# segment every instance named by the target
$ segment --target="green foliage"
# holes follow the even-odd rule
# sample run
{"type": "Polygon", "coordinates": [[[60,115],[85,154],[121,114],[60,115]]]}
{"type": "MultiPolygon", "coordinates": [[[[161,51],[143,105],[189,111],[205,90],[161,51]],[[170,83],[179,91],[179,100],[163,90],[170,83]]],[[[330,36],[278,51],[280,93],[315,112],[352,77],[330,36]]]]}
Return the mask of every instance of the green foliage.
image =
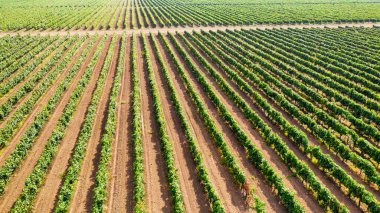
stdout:
{"type": "Polygon", "coordinates": [[[153,107],[155,119],[158,127],[158,134],[160,138],[160,145],[163,157],[165,162],[168,181],[169,183],[169,190],[171,198],[173,205],[173,212],[185,212],[182,193],[180,187],[179,180],[176,168],[174,162],[173,147],[172,143],[169,138],[166,128],[166,124],[160,99],[158,88],[156,82],[155,76],[150,59],[149,52],[145,36],[141,35],[142,42],[143,46],[143,56],[146,69],[148,76],[149,85],[151,93],[153,100],[153,107]]]}
{"type": "MultiPolygon", "coordinates": [[[[237,68],[237,73],[226,66],[216,57],[210,57],[222,67],[229,77],[238,84],[240,89],[254,98],[261,108],[265,110],[267,115],[271,121],[280,126],[287,136],[300,147],[300,149],[306,153],[309,158],[318,158],[317,163],[321,170],[330,172],[326,173],[335,180],[341,183],[346,182],[346,187],[358,193],[350,193],[350,195],[360,199],[368,205],[370,209],[377,209],[379,204],[371,193],[365,190],[357,190],[362,186],[355,181],[332,160],[330,156],[323,154],[319,147],[309,145],[305,134],[290,124],[264,100],[239,76],[239,74],[255,84],[283,108],[287,110],[289,104],[285,98],[274,91],[261,79],[257,77],[255,73],[262,75],[266,71],[246,60],[245,57],[250,56],[246,51],[244,57],[223,43],[228,41],[221,42],[207,33],[209,38],[217,43],[227,51],[243,62],[247,66],[254,68],[255,72],[250,71],[240,63],[226,54],[209,41],[198,34],[195,34],[199,37],[207,44],[213,47],[223,59],[233,66],[237,68]]],[[[316,196],[322,205],[331,209],[339,209],[344,210],[345,208],[337,203],[336,199],[330,196],[316,196]],[[325,199],[327,198],[335,200],[334,202],[325,199]]],[[[320,191],[321,187],[314,184],[317,182],[311,180],[307,174],[305,168],[296,173],[299,177],[307,181],[311,181],[310,187],[321,195],[327,193],[327,191],[320,191]]],[[[373,180],[377,180],[376,174],[372,172],[374,169],[369,163],[365,163],[362,159],[358,165],[364,168],[370,168],[363,171],[373,175],[373,180]]],[[[350,157],[357,162],[361,159],[346,148],[345,152],[350,154],[342,156],[350,157]]],[[[290,114],[297,117],[301,113],[294,106],[290,114]]],[[[264,79],[269,82],[278,80],[267,74],[264,79]]],[[[323,142],[329,142],[334,136],[330,136],[331,139],[323,142]]],[[[261,61],[256,56],[255,61],[261,61]]],[[[319,128],[320,131],[326,131],[322,128],[319,128]]],[[[318,125],[313,125],[313,130],[318,125]]],[[[309,118],[308,121],[314,121],[309,118]]],[[[231,46],[238,46],[234,44],[231,46]]],[[[197,43],[201,45],[199,41],[197,43]]],[[[216,35],[216,33],[211,34],[216,35]]]]}
{"type": "MultiPolygon", "coordinates": [[[[27,178],[25,184],[21,193],[12,207],[11,212],[27,212],[31,210],[33,202],[37,195],[39,187],[43,184],[46,175],[50,165],[54,158],[58,150],[58,147],[65,134],[65,131],[69,124],[71,119],[88,84],[91,78],[93,69],[97,60],[97,57],[100,52],[101,48],[98,48],[89,65],[86,69],[84,73],[73,91],[70,96],[69,102],[67,103],[59,120],[47,142],[42,153],[39,158],[31,174],[27,178]]],[[[103,41],[106,38],[105,35],[103,41]]],[[[98,46],[102,48],[102,45],[98,46]]]]}
{"type": "MultiPolygon", "coordinates": [[[[171,34],[169,34],[169,37],[180,54],[186,62],[189,67],[194,75],[194,77],[198,80],[202,87],[209,96],[211,100],[216,106],[219,112],[222,117],[229,125],[229,126],[235,134],[239,142],[241,142],[244,147],[247,151],[248,155],[252,162],[260,171],[268,182],[276,189],[278,194],[280,198],[283,202],[286,208],[294,212],[302,212],[304,211],[303,207],[295,198],[293,193],[285,187],[281,179],[277,175],[269,164],[264,158],[261,152],[255,147],[246,134],[240,127],[225,107],[218,98],[206,81],[204,77],[195,66],[194,66],[186,53],[171,34]]],[[[180,69],[177,68],[180,73],[182,78],[186,84],[186,88],[187,88],[190,94],[193,93],[194,99],[199,99],[198,95],[194,92],[190,83],[186,75],[181,67],[177,65],[180,69]]],[[[233,173],[235,180],[239,183],[245,184],[243,182],[239,182],[246,179],[241,179],[233,173]]],[[[177,64],[176,59],[172,53],[171,53],[174,63],[177,64]]],[[[227,160],[227,165],[234,166],[232,159],[229,165],[227,160]]],[[[208,114],[201,114],[201,117],[205,118],[208,114]]],[[[203,105],[196,103],[197,107],[202,107],[203,105]]],[[[216,139],[221,140],[222,137],[216,139]]],[[[198,100],[198,103],[203,103],[198,100]]],[[[214,124],[212,127],[215,128],[214,124]]]]}
{"type": "Polygon", "coordinates": [[[110,46],[102,69],[99,77],[97,83],[95,90],[92,95],[92,98],[89,106],[87,109],[86,115],[80,131],[79,136],[75,144],[74,150],[72,155],[69,161],[69,166],[66,170],[65,174],[63,178],[63,182],[58,195],[58,199],[54,212],[67,212],[70,204],[71,199],[73,195],[82,163],[86,150],[88,141],[91,136],[92,132],[92,128],[96,113],[97,106],[99,102],[104,85],[105,80],[111,60],[114,43],[114,41],[110,46]]]}
{"type": "MultiPolygon", "coordinates": [[[[93,201],[92,212],[103,212],[104,208],[104,203],[106,199],[107,193],[108,180],[110,179],[109,174],[108,168],[111,158],[111,146],[114,140],[115,133],[116,129],[117,117],[116,119],[117,111],[117,99],[119,92],[120,85],[120,81],[123,70],[124,53],[119,49],[118,51],[122,52],[118,57],[118,63],[116,73],[114,80],[110,98],[108,106],[108,112],[105,126],[105,130],[101,138],[100,142],[101,146],[100,157],[100,162],[98,166],[98,170],[95,177],[95,187],[93,190],[93,201]]],[[[114,43],[111,46],[103,68],[104,72],[102,79],[104,81],[106,73],[108,71],[110,63],[112,59],[112,52],[114,49],[114,43]]],[[[121,40],[116,41],[121,43],[121,40]]],[[[123,48],[124,44],[120,46],[123,48]]],[[[125,38],[123,35],[123,41],[125,38]]]]}
{"type": "Polygon", "coordinates": [[[20,1],[2,0],[0,10],[0,29],[5,31],[9,30],[32,29],[36,30],[45,29],[108,29],[113,27],[113,23],[117,23],[117,28],[130,27],[130,28],[184,26],[240,25],[263,24],[296,24],[300,23],[311,24],[318,24],[336,22],[361,22],[368,21],[372,22],[380,20],[380,7],[378,2],[365,1],[361,0],[357,1],[340,0],[334,1],[320,0],[316,2],[303,0],[292,1],[278,0],[261,1],[263,0],[211,1],[198,0],[188,1],[179,0],[157,1],[148,0],[134,1],[127,1],[127,6],[123,0],[112,1],[106,0],[90,0],[76,1],[72,0],[66,1],[61,0],[53,1],[40,0],[28,1],[20,1]],[[124,17],[116,15],[127,8],[127,12],[124,16],[125,20],[132,16],[130,26],[122,26],[121,21],[124,17]],[[133,7],[138,9],[129,9],[133,7]]]}
{"type": "Polygon", "coordinates": [[[132,131],[133,157],[133,176],[134,180],[133,199],[135,204],[134,209],[135,212],[146,212],[145,195],[144,183],[143,152],[142,140],[141,107],[141,101],[140,86],[139,75],[137,67],[136,35],[133,35],[131,41],[131,60],[132,82],[132,125],[133,133],[132,131]]]}
{"type": "MultiPolygon", "coordinates": [[[[74,53],[77,49],[82,44],[85,37],[82,37],[79,42],[77,37],[72,37],[59,52],[52,57],[47,64],[34,75],[25,82],[22,86],[18,88],[16,93],[15,93],[4,102],[0,106],[0,117],[3,118],[7,117],[14,108],[13,107],[24,97],[29,93],[32,92],[25,102],[16,109],[15,113],[9,118],[4,126],[0,129],[0,133],[2,136],[0,139],[0,147],[6,146],[11,139],[13,135],[20,125],[27,114],[31,112],[34,106],[39,99],[53,83],[56,79],[58,75],[62,72],[74,53]],[[68,50],[66,49],[70,49],[63,60],[59,61],[63,54],[64,50],[68,50]],[[42,82],[37,86],[35,85],[42,80],[42,82]],[[54,69],[51,71],[49,70],[54,69]]],[[[13,84],[14,87],[17,84],[13,84]]]]}
{"type": "Polygon", "coordinates": [[[167,85],[169,89],[170,94],[170,98],[177,115],[178,115],[181,123],[181,128],[185,131],[185,135],[189,146],[190,152],[192,155],[196,168],[199,180],[203,186],[204,191],[207,193],[212,212],[226,212],[219,197],[216,192],[214,187],[211,182],[206,168],[203,162],[203,158],[201,153],[195,140],[188,121],[185,116],[184,112],[177,95],[172,81],[170,77],[166,66],[161,54],[161,51],[158,46],[156,40],[152,34],[150,37],[153,44],[155,54],[156,54],[159,64],[164,76],[167,85]]]}

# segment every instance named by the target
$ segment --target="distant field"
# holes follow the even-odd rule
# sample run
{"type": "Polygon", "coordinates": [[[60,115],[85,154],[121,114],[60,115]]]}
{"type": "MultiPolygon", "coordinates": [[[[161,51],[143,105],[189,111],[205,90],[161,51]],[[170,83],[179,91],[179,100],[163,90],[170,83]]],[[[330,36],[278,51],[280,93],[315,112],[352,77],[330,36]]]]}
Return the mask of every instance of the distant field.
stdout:
{"type": "Polygon", "coordinates": [[[292,1],[271,0],[267,1],[249,1],[245,0],[231,1],[213,1],[195,0],[191,1],[163,0],[111,0],[57,1],[37,0],[33,1],[23,0],[16,1],[8,0],[0,0],[0,29],[4,31],[10,30],[33,29],[67,29],[119,29],[142,28],[171,26],[216,25],[240,25],[268,23],[308,23],[376,21],[380,20],[380,1],[351,1],[347,0],[335,1],[308,1],[304,0],[292,1]]]}
{"type": "Polygon", "coordinates": [[[121,212],[230,213],[249,212],[266,213],[342,213],[359,212],[380,213],[380,0],[100,0],[0,0],[0,212],[25,213],[121,212]]]}
{"type": "Polygon", "coordinates": [[[0,209],[4,211],[25,212],[65,212],[69,210],[76,212],[102,211],[123,212],[141,211],[156,212],[248,212],[254,209],[258,212],[343,212],[380,212],[380,169],[380,28],[355,28],[321,29],[306,29],[241,30],[144,36],[107,35],[101,36],[6,36],[0,39],[0,149],[0,209]]]}

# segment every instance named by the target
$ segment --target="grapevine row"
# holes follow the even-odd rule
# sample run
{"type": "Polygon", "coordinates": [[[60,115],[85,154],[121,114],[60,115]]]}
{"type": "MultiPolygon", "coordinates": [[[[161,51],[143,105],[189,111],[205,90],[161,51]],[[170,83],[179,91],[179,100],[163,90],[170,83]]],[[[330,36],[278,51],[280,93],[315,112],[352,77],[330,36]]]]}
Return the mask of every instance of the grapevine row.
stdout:
{"type": "MultiPolygon", "coordinates": [[[[78,70],[85,56],[89,49],[87,49],[78,61],[72,68],[69,72],[67,76],[60,83],[60,84],[54,93],[50,98],[48,102],[37,115],[26,131],[25,131],[13,152],[10,155],[6,160],[4,164],[0,169],[0,176],[2,177],[0,181],[0,194],[4,193],[4,189],[9,180],[10,177],[21,164],[24,159],[25,158],[41,130],[52,112],[56,107],[61,99],[68,86],[78,70]]],[[[98,48],[96,54],[92,58],[92,65],[100,51],[98,48]]]]}
{"type": "Polygon", "coordinates": [[[173,83],[169,75],[168,70],[162,57],[161,52],[153,35],[150,35],[150,39],[153,44],[154,51],[159,63],[160,68],[164,76],[165,82],[169,89],[170,95],[170,99],[177,114],[179,118],[181,123],[181,127],[185,133],[186,139],[189,145],[189,150],[193,158],[196,168],[199,180],[203,186],[204,191],[207,193],[212,212],[225,212],[225,210],[218,195],[217,194],[214,187],[211,182],[206,168],[203,162],[203,158],[198,146],[195,140],[191,131],[190,125],[184,114],[183,108],[176,93],[173,83]]]}
{"type": "MultiPolygon", "coordinates": [[[[278,196],[285,206],[289,211],[298,212],[303,212],[304,208],[294,196],[294,193],[285,187],[282,179],[278,176],[274,170],[265,159],[262,154],[253,144],[246,134],[240,127],[218,98],[211,88],[206,82],[203,76],[197,70],[192,63],[184,51],[179,45],[173,36],[174,35],[169,34],[169,37],[177,50],[191,68],[194,73],[195,77],[201,79],[199,81],[206,92],[210,97],[211,101],[215,104],[219,111],[223,119],[228,123],[230,127],[236,135],[238,140],[244,147],[247,150],[249,158],[256,168],[262,173],[265,178],[277,191],[278,196]]],[[[192,88],[188,78],[184,72],[182,67],[174,56],[174,55],[171,49],[169,49],[168,45],[165,40],[161,38],[165,45],[167,50],[169,51],[173,61],[177,67],[177,71],[179,72],[189,91],[189,93],[193,93],[192,98],[196,100],[200,98],[198,96],[192,88]]],[[[197,107],[203,107],[203,103],[199,100],[197,107]]],[[[201,114],[204,119],[205,115],[201,114]]]]}
{"type": "MultiPolygon", "coordinates": [[[[329,174],[336,180],[347,187],[350,191],[350,195],[363,200],[371,209],[375,210],[379,207],[377,202],[373,195],[364,189],[364,187],[359,184],[354,180],[332,160],[330,156],[323,154],[319,147],[309,145],[306,135],[295,127],[292,127],[281,115],[281,114],[273,110],[271,106],[264,100],[260,101],[256,100],[255,102],[262,105],[261,109],[266,109],[271,121],[278,125],[282,125],[282,128],[286,128],[286,134],[303,152],[307,153],[309,158],[313,158],[318,159],[317,164],[320,169],[324,171],[330,171],[329,174]]],[[[245,68],[233,59],[226,56],[222,51],[217,53],[224,58],[230,64],[237,67],[239,71],[243,73],[250,80],[261,87],[263,91],[271,91],[271,88],[264,82],[257,77],[256,77],[254,73],[245,68]]],[[[243,92],[250,94],[256,94],[245,81],[239,81],[240,88],[246,90],[243,92]],[[246,86],[243,87],[244,83],[246,86]]],[[[236,72],[226,67],[223,71],[228,72],[227,75],[232,76],[236,79],[241,79],[236,72]]],[[[272,92],[266,94],[277,94],[272,92]]],[[[212,48],[216,49],[214,44],[212,48]]],[[[259,97],[255,95],[251,95],[254,97],[259,97]]]]}
{"type": "Polygon", "coordinates": [[[185,84],[188,92],[191,98],[198,110],[197,110],[200,115],[207,130],[210,134],[212,139],[220,152],[222,160],[228,168],[231,174],[238,185],[244,190],[246,195],[250,194],[249,193],[249,187],[246,181],[246,176],[237,163],[235,158],[229,149],[225,140],[220,130],[216,127],[214,122],[204,106],[203,102],[199,96],[194,90],[187,77],[182,66],[175,55],[167,42],[163,37],[162,34],[159,34],[159,38],[163,43],[166,49],[170,55],[172,60],[176,66],[176,68],[185,84]]]}
{"type": "Polygon", "coordinates": [[[147,46],[147,42],[145,36],[141,35],[143,50],[142,54],[144,59],[145,67],[148,74],[148,80],[151,93],[153,101],[153,108],[155,120],[157,124],[158,128],[158,134],[160,138],[160,145],[162,154],[165,162],[168,181],[169,183],[169,192],[170,192],[173,205],[173,212],[184,212],[183,198],[182,193],[180,189],[178,176],[176,168],[175,169],[172,140],[170,141],[166,128],[166,124],[160,99],[157,85],[155,82],[155,77],[152,66],[149,54],[150,54],[147,46]]]}
{"type": "Polygon", "coordinates": [[[77,139],[73,151],[73,153],[69,161],[69,165],[65,172],[62,185],[58,194],[58,200],[55,206],[54,212],[67,212],[72,198],[81,168],[84,156],[86,151],[87,145],[92,133],[92,129],[97,109],[103,88],[109,65],[113,43],[112,43],[109,48],[107,56],[105,62],[98,79],[95,90],[92,95],[92,98],[89,106],[87,109],[86,115],[77,139]]]}
{"type": "Polygon", "coordinates": [[[137,65],[136,35],[132,35],[131,44],[131,61],[132,83],[132,109],[131,107],[132,115],[132,130],[133,170],[133,179],[134,187],[133,191],[134,209],[135,212],[146,212],[145,196],[144,181],[143,153],[142,136],[141,111],[141,97],[139,75],[137,65]]]}
{"type": "MultiPolygon", "coordinates": [[[[261,78],[268,80],[281,89],[282,92],[292,99],[299,107],[304,109],[308,113],[315,115],[318,121],[322,121],[337,132],[342,135],[347,135],[351,136],[351,141],[345,143],[352,147],[356,147],[362,153],[367,155],[367,158],[372,159],[377,163],[379,163],[380,158],[380,150],[368,141],[362,138],[354,131],[343,125],[338,121],[322,110],[317,108],[298,94],[282,84],[276,79],[272,77],[263,70],[261,72],[257,72],[263,77],[261,78]]],[[[244,49],[239,46],[240,45],[233,44],[234,48],[237,49],[249,58],[253,60],[257,61],[269,70],[273,72],[281,73],[270,64],[265,62],[262,58],[251,54],[244,49]]],[[[252,69],[260,69],[256,66],[245,57],[235,52],[235,56],[240,60],[248,67],[252,69]]],[[[323,136],[317,135],[323,139],[328,141],[332,140],[336,142],[330,142],[330,144],[338,144],[338,139],[330,134],[332,133],[325,133],[328,135],[323,136]]],[[[220,32],[220,35],[216,35],[223,41],[229,41],[221,37],[224,35],[235,42],[241,43],[241,41],[227,34],[220,32]]],[[[370,126],[369,131],[373,132],[373,136],[378,137],[379,133],[376,128],[370,126]]],[[[232,49],[222,44],[219,40],[218,43],[224,47],[226,51],[230,51],[232,49]]],[[[329,106],[334,112],[337,111],[336,107],[331,104],[329,106]]],[[[243,44],[244,47],[251,49],[247,44],[243,44]]],[[[276,61],[276,64],[282,64],[282,61],[276,61]]],[[[310,128],[314,132],[318,132],[314,128],[310,128]]],[[[262,51],[260,55],[266,55],[262,51]]],[[[294,78],[293,82],[297,81],[294,78]]],[[[354,125],[360,122],[355,120],[357,122],[354,125]]],[[[290,66],[286,68],[291,69],[290,66]]],[[[284,77],[284,79],[290,79],[285,77],[284,77]]],[[[271,58],[268,55],[267,58],[271,58]]]]}
{"type": "MultiPolygon", "coordinates": [[[[103,212],[104,204],[107,194],[106,190],[108,185],[109,175],[108,167],[110,162],[111,156],[111,146],[114,140],[117,118],[116,120],[117,104],[117,99],[119,91],[120,85],[120,81],[123,70],[122,66],[124,59],[124,55],[122,54],[115,57],[115,63],[117,63],[116,72],[111,91],[110,99],[108,105],[108,112],[104,132],[100,140],[101,149],[100,154],[100,162],[95,177],[95,187],[93,190],[93,201],[92,212],[103,212]]],[[[109,67],[109,62],[111,59],[111,57],[107,57],[105,68],[108,69],[109,67]]],[[[109,53],[111,55],[111,49],[113,49],[113,44],[112,46],[109,53]]],[[[121,42],[119,37],[117,42],[121,42]]],[[[123,40],[125,38],[123,35],[123,40]]],[[[123,45],[120,46],[123,47],[123,45]]],[[[120,49],[117,50],[120,51],[120,49]]]]}
{"type": "MultiPolygon", "coordinates": [[[[0,129],[0,133],[3,137],[0,138],[0,147],[2,148],[6,146],[21,123],[25,118],[26,115],[30,113],[37,102],[51,85],[53,84],[57,77],[66,66],[74,54],[87,37],[83,37],[78,43],[74,45],[69,52],[65,57],[45,78],[34,90],[30,95],[25,102],[18,106],[18,107],[10,118],[6,122],[4,126],[0,129]]],[[[9,114],[13,107],[22,97],[26,95],[33,85],[34,84],[27,82],[24,87],[19,88],[15,95],[9,98],[7,102],[3,103],[0,107],[1,113],[0,117],[5,117],[9,114]]],[[[34,77],[39,77],[38,75],[34,77]]]]}
{"type": "MultiPolygon", "coordinates": [[[[66,105],[61,116],[60,117],[38,160],[36,165],[31,173],[27,178],[24,186],[21,193],[12,207],[11,212],[27,212],[31,210],[34,201],[37,195],[39,189],[42,185],[44,183],[45,177],[56,154],[57,154],[60,143],[64,137],[67,128],[80,101],[83,94],[93,75],[92,72],[95,66],[89,66],[73,91],[70,96],[69,102],[66,105]]],[[[108,69],[102,69],[102,73],[101,75],[104,79],[104,77],[108,69]]],[[[98,85],[103,85],[102,79],[98,79],[100,80],[98,85]]],[[[95,104],[99,103],[95,100],[95,104]]]]}
{"type": "MultiPolygon", "coordinates": [[[[308,168],[306,164],[302,163],[277,135],[267,135],[262,134],[262,135],[266,142],[273,137],[278,138],[281,149],[279,147],[275,147],[276,153],[277,151],[284,162],[291,170],[294,170],[298,177],[310,187],[316,195],[316,199],[320,202],[323,207],[343,211],[347,211],[339,202],[331,192],[317,180],[314,173],[308,168]],[[324,196],[328,194],[329,199],[324,196]]],[[[241,109],[244,114],[253,124],[255,128],[259,127],[257,123],[262,121],[255,112],[253,112],[244,100],[233,91],[232,89],[225,81],[195,49],[181,36],[183,41],[198,60],[215,79],[220,87],[235,104],[241,109]]],[[[255,101],[264,104],[260,106],[267,110],[272,108],[256,93],[251,95],[257,98],[255,101]]],[[[250,87],[241,79],[236,74],[233,78],[239,82],[240,87],[250,87]]],[[[299,133],[295,133],[293,137],[300,139],[303,135],[299,133]]],[[[210,53],[209,49],[202,45],[202,50],[206,50],[210,53]]],[[[273,110],[267,114],[276,114],[273,110]]],[[[290,124],[287,127],[292,128],[290,124]]],[[[201,46],[201,42],[197,44],[201,46]]],[[[232,76],[230,71],[229,75],[232,76]]]]}

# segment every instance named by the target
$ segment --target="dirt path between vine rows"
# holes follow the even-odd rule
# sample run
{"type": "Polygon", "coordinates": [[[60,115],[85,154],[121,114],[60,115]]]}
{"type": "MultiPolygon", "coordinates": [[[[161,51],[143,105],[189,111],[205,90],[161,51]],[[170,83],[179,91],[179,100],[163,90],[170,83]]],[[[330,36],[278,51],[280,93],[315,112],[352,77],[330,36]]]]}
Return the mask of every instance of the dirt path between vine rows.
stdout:
{"type": "Polygon", "coordinates": [[[151,43],[150,42],[150,38],[147,38],[148,42],[147,43],[149,53],[157,87],[159,92],[160,100],[166,124],[166,130],[173,147],[173,152],[175,167],[176,167],[180,186],[183,197],[185,210],[188,212],[206,212],[209,208],[207,198],[203,192],[203,190],[197,178],[196,168],[189,150],[184,131],[182,130],[180,121],[171,102],[168,90],[163,82],[164,77],[160,73],[158,61],[151,43]]]}
{"type": "Polygon", "coordinates": [[[153,102],[148,83],[148,78],[146,68],[142,54],[142,44],[140,36],[137,40],[137,63],[140,80],[141,108],[142,133],[143,149],[144,176],[145,186],[146,203],[149,212],[169,212],[171,208],[168,181],[166,174],[166,167],[163,156],[161,151],[157,125],[155,119],[153,107],[153,102]]]}
{"type": "MultiPolygon", "coordinates": [[[[16,84],[9,88],[8,92],[4,94],[4,95],[0,97],[0,105],[4,104],[7,100],[15,94],[16,94],[19,89],[20,88],[31,78],[39,72],[50,61],[57,52],[63,50],[64,45],[69,41],[65,41],[59,45],[56,49],[53,49],[51,53],[45,58],[30,72],[21,80],[16,84]]],[[[0,86],[4,86],[8,84],[13,79],[23,71],[28,66],[26,66],[21,69],[19,69],[1,83],[0,86]]],[[[47,76],[58,64],[64,57],[70,48],[66,49],[68,50],[65,50],[61,57],[55,61],[54,66],[47,71],[44,76],[47,76]]],[[[38,53],[39,56],[49,49],[49,47],[38,53]]],[[[32,62],[39,57],[34,57],[32,61],[32,62]]],[[[55,42],[50,46],[51,49],[55,42]]],[[[36,84],[41,81],[42,77],[36,84]]]]}
{"type": "MultiPolygon", "coordinates": [[[[277,173],[283,179],[285,186],[295,191],[297,199],[301,202],[307,211],[321,212],[321,210],[304,188],[302,184],[296,178],[291,176],[291,172],[287,168],[282,162],[275,152],[265,145],[258,133],[251,128],[251,125],[240,112],[240,111],[225,95],[219,88],[209,75],[205,75],[207,81],[219,98],[247,135],[256,146],[261,149],[264,156],[277,173]],[[306,195],[308,196],[300,196],[300,194],[306,195]]],[[[271,188],[267,186],[260,173],[246,157],[245,151],[236,139],[235,135],[228,126],[224,125],[224,120],[219,115],[217,110],[206,93],[204,92],[199,83],[188,70],[188,75],[194,84],[194,86],[204,101],[205,104],[209,109],[212,116],[217,125],[225,135],[227,140],[226,141],[231,151],[236,158],[238,163],[245,173],[248,181],[255,190],[255,194],[263,201],[267,204],[268,212],[272,211],[277,212],[281,211],[281,207],[274,205],[279,202],[277,197],[271,192],[271,188]]],[[[207,73],[199,63],[183,44],[180,40],[177,40],[184,48],[194,65],[203,73],[207,73]]]]}
{"type": "MultiPolygon", "coordinates": [[[[45,105],[47,103],[51,96],[59,85],[59,82],[61,82],[67,74],[67,73],[75,63],[85,47],[88,45],[89,40],[87,38],[87,40],[84,45],[80,48],[80,51],[75,54],[72,59],[70,63],[64,71],[55,81],[56,83],[52,85],[42,97],[40,97],[31,113],[27,116],[26,117],[22,124],[17,131],[13,136],[8,145],[2,151],[1,149],[0,161],[0,165],[2,165],[7,157],[12,152],[31,122],[33,121],[36,116],[45,105]]],[[[95,47],[93,47],[91,52],[86,56],[88,60],[95,50],[95,47]]],[[[78,72],[78,76],[82,73],[78,72]]],[[[99,38],[98,41],[96,42],[99,42],[99,38]]],[[[83,63],[86,64],[88,63],[83,63]]]]}
{"type": "MultiPolygon", "coordinates": [[[[99,70],[97,65],[94,69],[91,79],[88,85],[85,90],[83,95],[75,111],[66,131],[66,133],[60,144],[58,151],[49,171],[46,176],[46,180],[44,184],[41,188],[36,200],[35,212],[49,212],[53,211],[55,202],[57,198],[62,181],[62,176],[65,172],[69,164],[69,160],[72,152],[79,136],[82,124],[86,115],[87,109],[91,102],[93,92],[95,91],[100,73],[101,68],[99,70]]],[[[103,60],[98,63],[102,64],[103,60]]]]}
{"type": "MultiPolygon", "coordinates": [[[[59,119],[62,114],[65,107],[69,100],[71,95],[80,79],[87,65],[88,59],[83,65],[77,75],[72,81],[70,85],[63,95],[61,100],[45,124],[30,150],[29,151],[22,164],[12,176],[5,189],[4,193],[0,202],[0,209],[10,209],[18,196],[21,192],[27,177],[32,171],[39,157],[43,151],[48,139],[53,131],[59,119]]],[[[13,151],[14,147],[18,141],[15,141],[13,148],[9,150],[9,154],[7,156],[13,151]]],[[[25,122],[26,124],[30,124],[30,122],[25,122]]],[[[2,160],[8,159],[4,157],[2,160]]],[[[22,136],[20,134],[20,139],[22,136]]],[[[88,56],[92,56],[91,54],[88,56]]],[[[89,59],[90,57],[86,58],[89,59]]]]}
{"type": "MultiPolygon", "coordinates": [[[[4,127],[9,121],[16,112],[19,107],[20,106],[29,100],[29,99],[38,87],[46,81],[44,80],[48,80],[50,79],[46,79],[57,67],[64,59],[68,53],[69,52],[73,49],[74,44],[69,48],[68,48],[59,60],[56,61],[55,65],[46,72],[35,84],[33,88],[21,97],[12,107],[12,109],[5,118],[1,121],[0,122],[0,128],[4,128],[4,127]]],[[[11,90],[5,97],[8,99],[0,100],[0,105],[7,103],[13,97],[17,94],[19,88],[23,87],[33,76],[29,76],[29,77],[25,79],[11,90]]],[[[61,82],[56,80],[60,78],[60,76],[64,75],[66,68],[60,71],[56,76],[54,80],[56,82],[61,82]]],[[[80,49],[79,50],[83,50],[85,42],[83,42],[80,49]]],[[[39,72],[43,65],[40,65],[36,72],[39,72]]],[[[46,60],[44,65],[49,62],[46,60]]],[[[78,49],[75,51],[78,52],[78,49]]],[[[52,56],[53,55],[49,56],[51,58],[52,56]]],[[[70,58],[73,59],[74,57],[70,58]]]]}
{"type": "MultiPolygon", "coordinates": [[[[218,69],[216,65],[202,53],[202,55],[218,72],[228,83],[240,97],[242,97],[251,108],[274,130],[298,157],[301,160],[308,164],[310,169],[314,172],[317,178],[327,187],[328,187],[335,196],[352,211],[358,211],[358,209],[350,199],[340,191],[338,187],[334,185],[332,181],[326,178],[322,172],[313,164],[311,164],[304,154],[294,145],[294,143],[289,140],[278,127],[272,124],[259,107],[254,104],[253,103],[252,99],[242,92],[240,90],[235,84],[231,82],[226,74],[218,69]]],[[[295,121],[289,118],[286,113],[285,113],[280,109],[269,99],[260,91],[252,84],[250,84],[263,98],[267,99],[268,103],[272,103],[272,106],[277,110],[283,114],[284,118],[288,119],[289,122],[294,125],[295,121]]],[[[313,143],[315,139],[312,137],[308,140],[313,143]]],[[[290,182],[293,184],[297,180],[290,182]]]]}
{"type": "Polygon", "coordinates": [[[115,136],[115,141],[112,147],[112,160],[110,164],[113,167],[111,168],[110,191],[108,201],[108,212],[133,212],[133,170],[132,147],[132,143],[131,139],[132,135],[132,128],[131,99],[130,95],[132,86],[130,66],[130,55],[131,41],[129,38],[121,42],[126,42],[125,49],[119,51],[124,51],[125,55],[124,60],[122,77],[117,105],[117,124],[115,136]]]}
{"type": "Polygon", "coordinates": [[[191,127],[192,131],[203,157],[204,163],[210,176],[210,180],[219,196],[222,203],[227,212],[240,212],[245,210],[244,203],[239,188],[234,184],[234,180],[227,168],[222,164],[222,160],[218,150],[211,137],[206,130],[202,120],[190,98],[186,93],[186,89],[172,62],[168,52],[161,42],[158,42],[160,49],[164,51],[163,57],[166,63],[170,77],[177,92],[178,98],[183,108],[184,112],[191,127]]]}
{"type": "MultiPolygon", "coordinates": [[[[324,28],[353,27],[367,27],[380,26],[380,22],[365,22],[361,23],[337,23],[315,24],[297,24],[291,25],[287,24],[269,25],[265,24],[259,25],[253,25],[231,26],[199,26],[192,27],[188,26],[182,27],[174,27],[152,28],[130,29],[122,29],[114,30],[116,29],[104,30],[66,30],[68,31],[62,30],[61,31],[53,30],[49,31],[33,30],[28,31],[24,30],[16,32],[8,31],[0,31],[0,37],[8,35],[14,36],[15,35],[65,35],[69,34],[73,35],[75,34],[84,35],[88,34],[91,35],[100,34],[98,35],[107,34],[122,34],[124,33],[128,35],[145,33],[144,34],[154,33],[152,34],[158,34],[159,32],[164,34],[168,33],[177,33],[175,32],[183,33],[186,31],[198,31],[198,32],[202,30],[207,31],[225,30],[246,29],[246,30],[253,29],[278,29],[285,28],[283,29],[292,28],[324,28]]],[[[137,25],[137,14],[135,14],[136,27],[137,25]]]]}
{"type": "Polygon", "coordinates": [[[101,147],[100,142],[107,118],[108,105],[113,83],[113,79],[115,75],[118,57],[120,41],[118,37],[116,41],[111,41],[113,38],[108,36],[106,46],[99,58],[99,62],[95,68],[101,71],[104,65],[107,54],[110,47],[110,42],[116,42],[110,53],[112,56],[109,67],[105,67],[107,73],[105,79],[104,86],[96,111],[95,121],[93,121],[92,132],[88,142],[86,152],[82,163],[82,167],[78,177],[78,180],[70,208],[70,212],[89,212],[91,211],[93,195],[93,189],[95,185],[95,176],[97,171],[101,153],[100,151],[101,147]]]}

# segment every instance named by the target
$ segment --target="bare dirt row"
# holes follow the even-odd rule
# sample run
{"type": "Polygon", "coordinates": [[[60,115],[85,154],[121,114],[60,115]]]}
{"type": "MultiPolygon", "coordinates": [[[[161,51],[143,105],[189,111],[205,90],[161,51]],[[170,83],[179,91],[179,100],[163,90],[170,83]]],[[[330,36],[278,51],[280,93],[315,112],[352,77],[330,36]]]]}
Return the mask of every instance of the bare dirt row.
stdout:
{"type": "Polygon", "coordinates": [[[112,167],[111,172],[109,200],[108,207],[109,212],[132,212],[132,192],[133,188],[132,167],[133,162],[132,159],[132,147],[131,138],[132,134],[131,119],[132,121],[131,112],[131,99],[130,95],[132,86],[131,83],[130,60],[130,53],[131,41],[129,37],[127,40],[121,42],[126,42],[125,49],[119,51],[124,51],[125,55],[123,66],[123,72],[118,100],[118,116],[114,145],[112,148],[112,167]]]}

